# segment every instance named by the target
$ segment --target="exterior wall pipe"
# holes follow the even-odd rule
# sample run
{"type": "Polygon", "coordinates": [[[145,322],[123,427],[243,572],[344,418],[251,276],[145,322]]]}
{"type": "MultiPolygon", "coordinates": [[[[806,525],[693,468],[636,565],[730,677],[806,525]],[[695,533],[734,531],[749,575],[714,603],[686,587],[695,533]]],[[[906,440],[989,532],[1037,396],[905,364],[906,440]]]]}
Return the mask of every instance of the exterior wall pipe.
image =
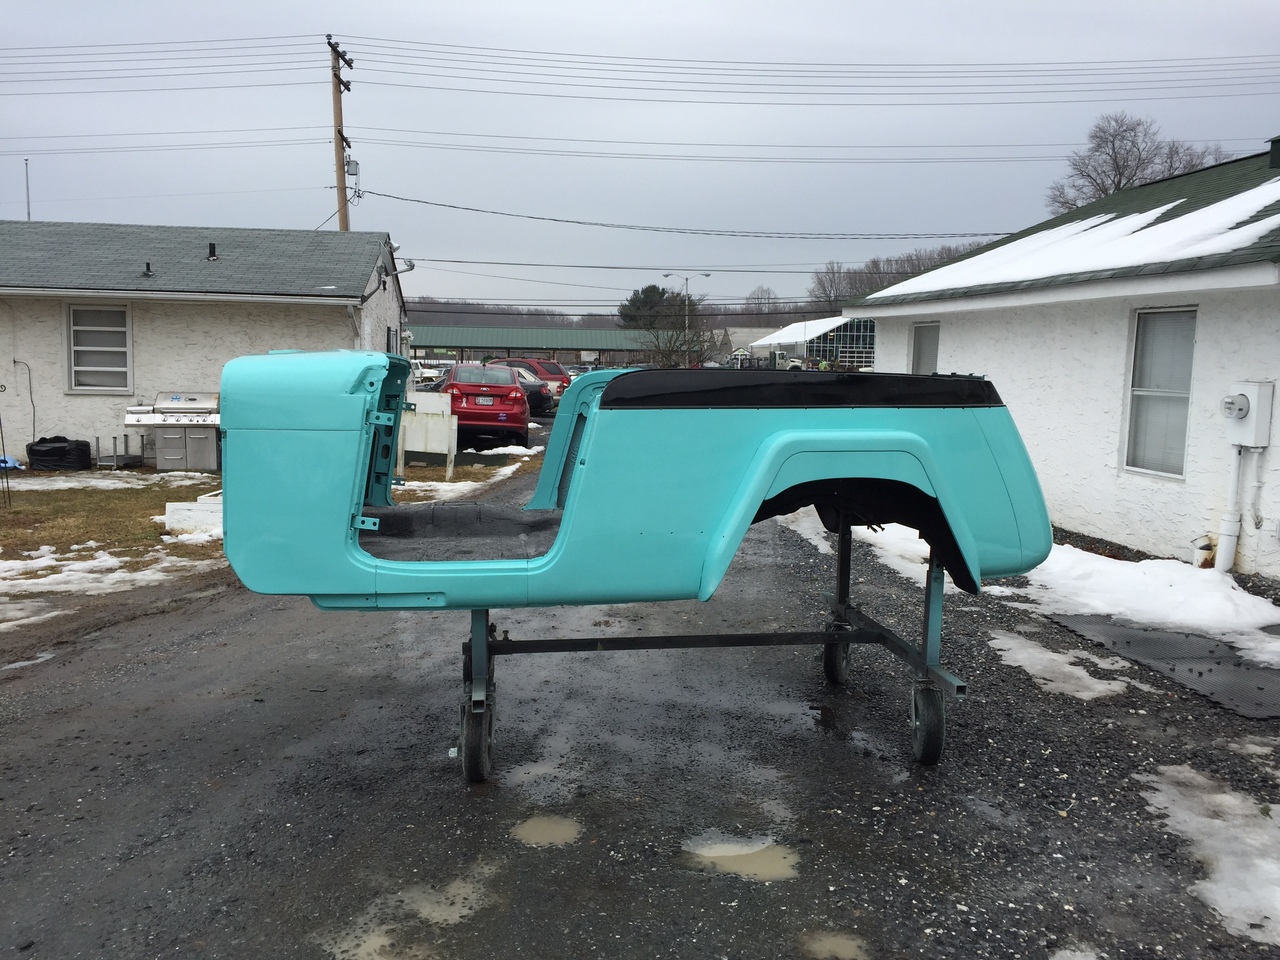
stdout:
{"type": "Polygon", "coordinates": [[[1243,447],[1235,443],[1230,476],[1227,508],[1220,525],[1215,560],[1215,569],[1227,573],[1233,568],[1241,526],[1241,519],[1239,493],[1243,447]]]}
{"type": "Polygon", "coordinates": [[[1254,529],[1261,529],[1264,521],[1261,511],[1261,500],[1262,490],[1265,485],[1265,479],[1263,471],[1263,458],[1266,448],[1262,447],[1249,447],[1254,456],[1254,478],[1252,495],[1250,499],[1250,510],[1254,529]]]}

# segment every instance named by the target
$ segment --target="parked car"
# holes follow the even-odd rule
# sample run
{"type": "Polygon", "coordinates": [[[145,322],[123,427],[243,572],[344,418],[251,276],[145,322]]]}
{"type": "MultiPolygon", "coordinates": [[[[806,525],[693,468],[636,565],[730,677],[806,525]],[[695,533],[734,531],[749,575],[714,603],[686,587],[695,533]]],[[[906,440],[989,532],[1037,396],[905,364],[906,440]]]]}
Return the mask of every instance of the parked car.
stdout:
{"type": "Polygon", "coordinates": [[[423,387],[438,379],[441,375],[441,371],[429,365],[425,360],[417,359],[410,360],[415,386],[423,387]]]}
{"type": "Polygon", "coordinates": [[[549,384],[521,367],[512,367],[520,383],[526,394],[526,399],[529,405],[530,415],[539,415],[554,411],[555,401],[549,384]]]}
{"type": "Polygon", "coordinates": [[[460,363],[451,366],[431,389],[450,394],[452,413],[457,416],[459,433],[508,435],[522,446],[528,446],[529,402],[514,369],[492,364],[460,363]]]}
{"type": "Polygon", "coordinates": [[[504,358],[493,360],[491,364],[496,364],[525,369],[536,377],[547,382],[551,390],[554,401],[558,404],[560,398],[571,381],[571,377],[561,364],[553,360],[537,358],[504,358]]]}

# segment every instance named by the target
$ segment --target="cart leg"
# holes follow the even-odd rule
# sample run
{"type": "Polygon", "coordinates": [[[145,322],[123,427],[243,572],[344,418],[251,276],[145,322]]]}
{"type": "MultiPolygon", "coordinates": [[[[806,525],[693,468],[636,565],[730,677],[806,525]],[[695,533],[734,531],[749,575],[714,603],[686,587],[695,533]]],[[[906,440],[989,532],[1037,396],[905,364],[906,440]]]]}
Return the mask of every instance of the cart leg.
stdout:
{"type": "MultiPolygon", "coordinates": [[[[848,513],[841,509],[839,516],[839,529],[837,535],[837,577],[835,599],[836,616],[831,628],[836,631],[846,630],[850,628],[845,612],[850,596],[851,562],[851,525],[848,513]]],[[[824,645],[823,658],[824,675],[830,683],[841,686],[847,685],[850,676],[852,644],[845,642],[829,642],[824,645]]]]}
{"type": "Polygon", "coordinates": [[[924,619],[922,634],[921,662],[916,671],[916,681],[913,688],[910,715],[913,751],[918,762],[925,765],[936,765],[941,758],[945,745],[945,702],[943,692],[931,678],[930,671],[938,669],[940,665],[942,606],[945,576],[943,567],[931,550],[925,588],[924,619]]]}
{"type": "Polygon", "coordinates": [[[488,651],[488,643],[493,629],[488,618],[488,610],[472,610],[471,615],[471,638],[464,651],[464,701],[461,708],[461,723],[459,749],[463,762],[464,775],[469,783],[484,783],[491,773],[494,705],[494,691],[491,673],[493,660],[488,651]]]}

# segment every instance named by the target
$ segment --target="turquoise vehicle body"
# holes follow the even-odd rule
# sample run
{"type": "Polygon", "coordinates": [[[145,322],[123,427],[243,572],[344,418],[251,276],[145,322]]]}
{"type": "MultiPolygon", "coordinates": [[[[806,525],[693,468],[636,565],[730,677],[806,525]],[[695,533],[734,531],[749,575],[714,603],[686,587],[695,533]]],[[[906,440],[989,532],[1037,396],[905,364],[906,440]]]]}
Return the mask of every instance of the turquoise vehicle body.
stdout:
{"type": "Polygon", "coordinates": [[[976,593],[983,579],[1022,573],[1042,562],[1051,547],[1051,529],[1035,473],[1008,410],[989,383],[981,378],[776,371],[698,370],[597,371],[580,377],[566,390],[552,426],[535,494],[526,509],[559,522],[552,543],[541,555],[507,559],[389,559],[373,555],[361,543],[395,507],[393,494],[397,428],[412,377],[408,360],[379,352],[282,353],[239,358],[225,365],[221,386],[225,553],[248,588],[265,594],[306,594],[320,607],[342,609],[468,609],[711,598],[751,523],[814,503],[825,525],[903,523],[919,530],[957,585],[976,593]]]}

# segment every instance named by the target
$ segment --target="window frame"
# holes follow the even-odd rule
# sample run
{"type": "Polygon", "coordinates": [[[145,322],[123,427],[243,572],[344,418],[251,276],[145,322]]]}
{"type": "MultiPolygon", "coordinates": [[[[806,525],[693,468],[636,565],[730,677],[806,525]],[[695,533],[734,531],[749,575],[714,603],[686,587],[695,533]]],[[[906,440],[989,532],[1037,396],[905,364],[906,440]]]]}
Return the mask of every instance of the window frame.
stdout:
{"type": "Polygon", "coordinates": [[[66,393],[78,394],[131,395],[134,391],[134,353],[132,339],[132,320],[130,303],[87,302],[83,303],[69,303],[66,308],[65,331],[66,393]],[[77,330],[95,330],[120,331],[123,336],[123,346],[98,346],[81,348],[124,353],[125,362],[123,369],[126,383],[122,386],[82,385],[77,383],[77,371],[96,369],[89,367],[78,367],[75,361],[77,330]],[[113,327],[93,327],[87,324],[76,326],[76,314],[81,311],[108,311],[122,313],[124,321],[123,328],[113,327]]]}
{"type": "Polygon", "coordinates": [[[1175,480],[1185,480],[1189,447],[1188,443],[1191,421],[1191,400],[1194,387],[1195,351],[1199,317],[1195,305],[1138,309],[1133,312],[1125,401],[1125,420],[1122,433],[1124,444],[1122,463],[1124,471],[1140,475],[1175,480]],[[1192,326],[1185,390],[1138,385],[1138,365],[1141,360],[1140,350],[1143,338],[1143,320],[1177,314],[1189,315],[1192,326]],[[1181,442],[1181,466],[1179,472],[1173,472],[1131,462],[1135,456],[1135,430],[1139,427],[1137,409],[1143,399],[1159,398],[1176,399],[1184,403],[1181,442]]]}

